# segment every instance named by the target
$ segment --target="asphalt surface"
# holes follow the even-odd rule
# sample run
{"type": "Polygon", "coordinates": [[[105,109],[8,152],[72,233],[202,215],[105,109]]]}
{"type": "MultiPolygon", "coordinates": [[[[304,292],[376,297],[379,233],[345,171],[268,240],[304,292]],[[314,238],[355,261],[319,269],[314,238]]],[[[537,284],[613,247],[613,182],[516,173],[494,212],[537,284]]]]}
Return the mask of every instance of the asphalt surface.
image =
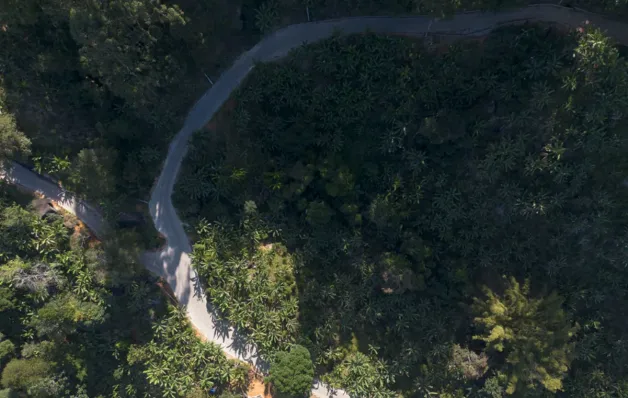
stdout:
{"type": "Polygon", "coordinates": [[[53,200],[61,207],[65,210],[77,216],[91,231],[95,236],[101,239],[105,236],[108,228],[100,212],[95,208],[83,201],[75,197],[73,193],[65,190],[55,182],[40,175],[21,165],[16,163],[12,163],[11,167],[6,170],[0,168],[0,178],[25,189],[53,200]]]}
{"type": "MultiPolygon", "coordinates": [[[[197,276],[191,265],[191,245],[171,200],[174,185],[183,159],[187,150],[187,142],[192,134],[206,125],[253,68],[256,62],[269,62],[287,55],[291,49],[329,37],[335,32],[347,34],[369,31],[376,33],[396,34],[414,37],[422,37],[428,34],[444,36],[481,36],[498,27],[528,22],[548,22],[571,28],[582,26],[587,22],[600,27],[621,44],[628,44],[628,30],[625,24],[607,19],[602,16],[553,5],[537,5],[515,10],[492,13],[464,13],[445,20],[440,20],[422,16],[404,17],[358,17],[293,25],[277,31],[240,56],[236,61],[197,102],[190,111],[182,128],[172,141],[160,176],[154,187],[150,202],[150,212],[157,229],[166,239],[166,246],[159,252],[144,253],[141,261],[148,269],[164,278],[170,285],[177,299],[185,307],[192,323],[208,340],[220,345],[226,354],[248,362],[264,371],[266,365],[258,360],[255,347],[244,345],[242,337],[223,321],[218,320],[197,282],[197,276]]],[[[73,212],[98,234],[104,230],[104,223],[98,219],[97,212],[82,202],[74,200],[52,183],[35,175],[26,169],[17,167],[8,176],[11,181],[52,198],[61,198],[63,207],[73,212]]],[[[328,397],[331,392],[326,386],[317,383],[312,392],[316,397],[328,397]]],[[[339,397],[349,397],[342,390],[334,394],[339,397]]]]}

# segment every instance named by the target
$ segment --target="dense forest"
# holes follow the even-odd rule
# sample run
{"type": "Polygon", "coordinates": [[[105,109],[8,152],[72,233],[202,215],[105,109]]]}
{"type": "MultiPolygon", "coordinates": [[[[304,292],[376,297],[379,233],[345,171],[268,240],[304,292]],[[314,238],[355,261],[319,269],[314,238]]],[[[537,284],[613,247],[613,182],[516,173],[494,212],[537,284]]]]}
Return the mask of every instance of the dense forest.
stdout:
{"type": "Polygon", "coordinates": [[[195,135],[175,192],[176,206],[185,218],[197,221],[194,265],[204,280],[208,297],[219,311],[247,334],[270,359],[295,342],[308,348],[323,379],[357,397],[432,396],[451,397],[628,397],[628,367],[627,182],[628,173],[625,107],[628,103],[628,65],[608,38],[588,27],[569,34],[547,25],[503,28],[480,40],[428,44],[403,38],[370,35],[340,36],[295,50],[282,62],[258,65],[206,132],[195,135]]]}
{"type": "Polygon", "coordinates": [[[178,130],[180,122],[190,104],[209,84],[202,72],[214,74],[231,60],[223,40],[226,36],[238,49],[241,45],[235,27],[238,16],[229,2],[214,1],[165,4],[152,0],[137,1],[1,0],[0,5],[0,74],[4,111],[13,114],[19,128],[32,142],[31,159],[23,159],[38,171],[56,176],[71,190],[97,204],[116,207],[138,199],[145,199],[159,170],[164,151],[170,139],[178,130]]]}
{"type": "MultiPolygon", "coordinates": [[[[203,0],[160,1],[156,0],[112,1],[38,0],[0,0],[0,94],[3,112],[13,114],[19,128],[32,143],[31,157],[21,159],[40,172],[57,177],[70,189],[109,210],[128,207],[146,199],[170,138],[175,134],[186,111],[196,98],[212,84],[207,79],[216,78],[234,57],[257,41],[263,34],[288,24],[332,17],[351,15],[417,13],[444,16],[460,10],[513,7],[535,2],[526,0],[203,0]]],[[[579,0],[569,4],[622,15],[628,10],[627,2],[579,0]]],[[[3,126],[0,138],[8,146],[7,126],[3,126]]]]}
{"type": "Polygon", "coordinates": [[[248,367],[227,359],[218,346],[200,341],[190,326],[183,312],[170,304],[153,277],[147,274],[138,262],[137,238],[127,232],[102,243],[92,241],[72,216],[50,213],[43,217],[29,205],[29,197],[0,184],[0,397],[179,397],[202,398],[211,387],[220,387],[225,397],[232,397],[230,390],[239,391],[248,385],[248,367]]]}
{"type": "MultiPolygon", "coordinates": [[[[628,189],[625,139],[628,65],[610,41],[593,29],[570,34],[543,25],[500,30],[481,40],[443,44],[372,35],[337,37],[296,51],[280,63],[259,66],[206,132],[195,136],[175,194],[179,211],[195,228],[194,263],[217,310],[248,335],[271,365],[269,377],[277,397],[306,395],[314,374],[357,397],[628,397],[627,244],[624,190],[628,189]]],[[[191,104],[238,54],[268,33],[287,24],[347,15],[420,14],[443,16],[462,10],[516,7],[536,2],[527,0],[0,0],[0,161],[17,160],[51,176],[110,215],[146,200],[169,144],[191,104]]],[[[31,205],[32,198],[0,183],[0,397],[207,397],[214,387],[223,398],[239,396],[249,382],[249,367],[226,358],[219,347],[200,340],[161,282],[142,269],[137,260],[146,237],[129,230],[119,231],[97,243],[71,215],[54,213],[43,216],[31,205]]],[[[624,18],[628,15],[626,0],[573,0],[560,3],[624,18]]]]}

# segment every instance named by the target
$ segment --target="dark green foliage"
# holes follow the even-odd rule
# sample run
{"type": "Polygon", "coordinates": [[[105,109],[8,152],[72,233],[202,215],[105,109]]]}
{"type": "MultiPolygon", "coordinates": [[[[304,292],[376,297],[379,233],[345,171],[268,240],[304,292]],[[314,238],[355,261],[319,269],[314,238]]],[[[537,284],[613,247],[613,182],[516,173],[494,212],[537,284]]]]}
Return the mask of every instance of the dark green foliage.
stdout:
{"type": "Polygon", "coordinates": [[[625,18],[628,14],[628,0],[566,0],[562,1],[514,0],[367,0],[259,0],[256,15],[263,13],[270,7],[276,15],[287,15],[304,14],[304,6],[309,6],[310,16],[314,21],[333,17],[371,15],[429,14],[438,17],[448,17],[457,12],[479,10],[484,10],[488,11],[522,7],[533,4],[554,4],[566,7],[575,7],[606,14],[612,17],[618,16],[625,18]]]}
{"type": "Polygon", "coordinates": [[[128,1],[107,1],[25,0],[21,2],[2,0],[0,4],[0,137],[0,159],[17,157],[19,152],[28,156],[30,139],[34,156],[32,162],[40,172],[46,172],[62,180],[66,187],[94,202],[116,207],[133,205],[128,199],[143,198],[147,195],[169,139],[178,129],[188,107],[207,83],[202,72],[213,73],[226,59],[208,64],[207,58],[216,57],[227,58],[219,39],[231,36],[236,7],[223,0],[196,2],[181,1],[181,5],[152,0],[128,1]],[[16,121],[26,136],[17,130],[16,121]],[[200,57],[201,48],[208,57],[200,57]]]}
{"type": "Polygon", "coordinates": [[[268,379],[280,397],[308,397],[311,390],[314,374],[314,368],[309,351],[305,347],[298,345],[293,345],[289,351],[282,351],[277,353],[269,371],[268,379]]]}
{"type": "MultiPolygon", "coordinates": [[[[555,330],[535,315],[528,320],[536,335],[519,328],[518,342],[555,331],[571,331],[568,318],[582,326],[577,333],[556,335],[558,349],[557,367],[545,362],[553,349],[540,348],[534,361],[519,361],[557,369],[548,373],[565,379],[551,388],[577,396],[623,389],[627,369],[625,309],[627,297],[625,263],[627,144],[624,134],[627,119],[621,110],[628,102],[628,67],[608,39],[593,29],[569,36],[547,27],[526,26],[499,30],[481,41],[432,46],[399,38],[368,35],[333,38],[295,51],[281,63],[260,65],[218,120],[216,132],[196,136],[175,194],[178,209],[188,218],[209,220],[199,224],[199,241],[195,244],[194,265],[207,283],[208,298],[269,355],[301,340],[308,346],[318,370],[333,384],[361,396],[449,394],[453,396],[491,396],[507,390],[511,366],[505,357],[473,340],[471,303],[483,295],[480,285],[501,292],[499,275],[531,280],[528,305],[542,296],[563,319],[555,330]],[[261,250],[285,246],[289,269],[262,259],[261,250]],[[465,363],[455,345],[470,350],[465,363]],[[282,279],[272,279],[273,269],[284,271],[282,279]],[[601,380],[587,387],[580,379],[601,380]],[[546,294],[555,290],[564,302],[546,294]]],[[[526,393],[545,394],[540,382],[526,393]]]]}
{"type": "Polygon", "coordinates": [[[79,300],[76,296],[69,294],[59,295],[39,309],[30,322],[29,326],[35,329],[39,336],[58,337],[66,336],[78,328],[83,327],[89,327],[102,322],[104,315],[104,308],[97,304],[79,300]]]}
{"type": "Polygon", "coordinates": [[[0,334],[0,366],[6,363],[15,353],[15,346],[9,339],[4,339],[4,335],[0,334]]]}
{"type": "MultiPolygon", "coordinates": [[[[235,99],[232,121],[219,135],[196,138],[177,191],[180,208],[191,217],[204,217],[193,259],[214,305],[270,357],[296,342],[305,343],[324,379],[356,396],[501,396],[507,393],[542,395],[545,388],[570,397],[625,396],[628,389],[628,335],[626,323],[626,143],[627,67],[612,45],[597,31],[585,31],[578,37],[562,37],[554,30],[526,27],[504,30],[480,42],[433,48],[397,38],[356,37],[335,38],[297,52],[279,65],[261,65],[235,99]],[[561,325],[550,328],[542,317],[530,316],[500,353],[473,340],[470,306],[484,285],[500,292],[498,274],[531,280],[530,296],[550,304],[561,325]],[[525,372],[543,367],[550,377],[523,374],[524,387],[511,388],[516,361],[525,372]],[[571,337],[568,317],[583,326],[571,337]],[[520,360],[527,338],[533,357],[520,360]],[[556,352],[549,333],[558,331],[556,352]],[[556,354],[556,365],[548,364],[548,352],[556,354]],[[557,291],[563,302],[542,292],[557,291]]],[[[147,195],[168,143],[190,103],[206,87],[204,71],[212,77],[261,32],[305,18],[304,5],[315,19],[356,14],[429,13],[440,17],[463,9],[496,8],[530,3],[516,0],[264,1],[196,1],[0,0],[0,160],[28,154],[31,139],[36,170],[58,176],[66,186],[116,214],[117,208],[147,195]]],[[[50,364],[30,385],[13,385],[34,396],[204,396],[213,384],[240,384],[243,368],[227,362],[216,347],[196,342],[180,314],[165,318],[152,280],[138,271],[137,250],[114,243],[93,247],[70,235],[61,220],[44,220],[4,199],[0,216],[0,331],[7,336],[0,343],[14,375],[26,361],[50,364]]],[[[574,5],[626,15],[626,1],[572,1],[574,5]]],[[[526,293],[520,303],[526,309],[539,304],[526,293]]]]}
{"type": "Polygon", "coordinates": [[[30,150],[30,141],[17,127],[14,117],[10,114],[6,108],[5,103],[2,77],[0,77],[0,164],[6,160],[18,158],[29,154],[30,150]]]}

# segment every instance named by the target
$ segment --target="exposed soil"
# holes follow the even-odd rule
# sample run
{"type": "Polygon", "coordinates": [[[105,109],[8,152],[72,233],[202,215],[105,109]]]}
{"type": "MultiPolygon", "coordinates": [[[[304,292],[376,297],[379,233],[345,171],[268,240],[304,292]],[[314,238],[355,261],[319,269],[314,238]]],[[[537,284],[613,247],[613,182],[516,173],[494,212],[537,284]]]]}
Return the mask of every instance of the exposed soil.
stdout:
{"type": "Polygon", "coordinates": [[[247,394],[248,397],[252,397],[261,396],[264,398],[272,398],[272,395],[270,391],[270,386],[264,383],[262,377],[256,377],[251,380],[247,394]]]}

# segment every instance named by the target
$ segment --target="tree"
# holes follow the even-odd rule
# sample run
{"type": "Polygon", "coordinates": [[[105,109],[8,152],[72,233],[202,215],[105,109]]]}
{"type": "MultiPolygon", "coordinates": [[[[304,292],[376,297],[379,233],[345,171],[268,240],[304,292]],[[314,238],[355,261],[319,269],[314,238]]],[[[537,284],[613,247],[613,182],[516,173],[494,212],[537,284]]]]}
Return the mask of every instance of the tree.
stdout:
{"type": "MultiPolygon", "coordinates": [[[[278,351],[293,341],[306,341],[319,367],[331,372],[323,376],[354,396],[438,394],[474,395],[486,379],[482,395],[499,396],[510,386],[513,394],[552,395],[570,362],[558,355],[554,365],[545,360],[562,347],[547,322],[504,341],[504,352],[487,348],[482,354],[462,336],[491,333],[492,328],[471,331],[463,305],[491,275],[507,274],[542,281],[568,300],[574,319],[590,328],[576,337],[579,349],[561,395],[572,395],[574,375],[604,372],[606,391],[619,390],[628,368],[625,317],[626,288],[625,223],[628,166],[625,139],[628,69],[625,58],[601,35],[585,35],[585,40],[533,25],[500,29],[488,35],[481,45],[461,41],[438,52],[403,39],[371,35],[339,36],[297,50],[279,63],[256,65],[251,79],[235,97],[237,122],[232,119],[233,109],[225,109],[217,119],[214,134],[198,134],[182,167],[181,189],[174,199],[191,223],[205,217],[210,234],[200,234],[194,248],[193,265],[207,285],[207,297],[222,314],[251,337],[262,355],[278,351]],[[281,283],[279,263],[264,261],[253,251],[270,245],[284,244],[299,260],[292,271],[294,283],[281,283]],[[254,200],[257,216],[268,235],[250,234],[253,227],[241,205],[254,200]],[[361,337],[356,353],[347,354],[347,341],[352,332],[361,337]],[[530,358],[521,358],[526,336],[537,345],[530,358]],[[219,194],[203,194],[204,186],[217,188],[219,194]],[[294,333],[281,323],[289,317],[294,333]],[[362,353],[368,343],[377,353],[362,353]]],[[[421,1],[421,10],[439,11],[438,2],[421,1]]],[[[311,4],[316,17],[321,16],[323,0],[311,4]]],[[[503,321],[510,328],[523,329],[514,318],[503,321]]],[[[455,9],[454,0],[443,7],[455,9]]]]}
{"type": "Polygon", "coordinates": [[[79,152],[73,164],[73,171],[70,177],[71,187],[74,192],[80,195],[95,201],[103,201],[115,191],[115,180],[112,171],[114,167],[116,155],[115,151],[111,149],[99,148],[95,149],[84,149],[79,152]]]}
{"type": "Polygon", "coordinates": [[[277,6],[274,0],[266,0],[256,11],[256,25],[259,30],[263,33],[267,33],[272,30],[277,23],[279,17],[278,13],[277,6]]]}
{"type": "Polygon", "coordinates": [[[13,359],[7,364],[2,373],[2,384],[5,388],[9,388],[17,390],[26,390],[30,387],[38,383],[49,375],[52,369],[52,365],[43,359],[35,358],[30,359],[13,359]]]}
{"type": "Polygon", "coordinates": [[[293,345],[289,352],[278,352],[270,368],[268,380],[273,383],[273,387],[281,397],[301,397],[308,396],[311,390],[314,376],[314,368],[309,351],[305,347],[298,345],[293,345]]]}
{"type": "Polygon", "coordinates": [[[457,345],[453,345],[451,359],[448,367],[452,370],[460,372],[465,379],[470,380],[476,380],[482,377],[488,368],[487,358],[484,353],[478,354],[464,347],[457,345]]]}
{"type": "Polygon", "coordinates": [[[13,356],[15,352],[15,345],[10,341],[12,340],[5,340],[4,337],[5,337],[1,332],[0,335],[0,366],[6,362],[6,360],[13,356]]]}
{"type": "Polygon", "coordinates": [[[159,386],[165,397],[196,396],[201,396],[208,393],[212,387],[225,385],[229,378],[234,366],[226,357],[218,345],[200,341],[190,326],[184,312],[180,308],[170,307],[169,315],[153,326],[154,333],[153,338],[147,345],[133,347],[130,351],[127,359],[130,364],[140,363],[144,365],[144,373],[150,385],[159,386]]]}
{"type": "Polygon", "coordinates": [[[89,0],[69,10],[70,30],[73,38],[80,47],[79,51],[83,68],[90,73],[99,77],[111,92],[127,101],[138,111],[146,116],[148,112],[146,107],[158,99],[158,89],[166,86],[181,76],[182,68],[168,50],[176,51],[176,45],[167,34],[168,27],[186,23],[179,6],[169,6],[153,0],[111,1],[104,3],[99,1],[89,0]]]}
{"type": "Polygon", "coordinates": [[[0,398],[18,398],[20,397],[18,393],[10,389],[2,389],[4,390],[0,390],[0,398]]]}
{"type": "Polygon", "coordinates": [[[68,334],[75,332],[78,327],[91,326],[102,322],[105,316],[104,308],[98,304],[81,300],[72,294],[67,293],[56,297],[37,311],[30,324],[37,332],[39,336],[43,336],[62,337],[68,334]]]}
{"type": "MultiPolygon", "coordinates": [[[[19,155],[28,155],[30,151],[30,140],[21,132],[17,128],[15,120],[11,114],[7,113],[7,110],[2,107],[1,97],[0,99],[0,162],[2,162],[13,159],[19,155]]],[[[0,90],[0,95],[2,94],[0,90]]]]}
{"type": "MultiPolygon", "coordinates": [[[[0,75],[0,164],[8,160],[11,160],[20,155],[25,156],[29,155],[31,142],[17,127],[15,119],[5,106],[4,101],[4,91],[2,78],[0,75]]],[[[0,27],[2,24],[2,19],[0,15],[0,27]]]]}
{"type": "Polygon", "coordinates": [[[483,332],[473,338],[486,342],[486,351],[494,355],[495,363],[503,356],[503,362],[496,364],[497,370],[504,375],[507,384],[506,393],[511,394],[521,394],[530,389],[535,389],[541,386],[551,392],[562,390],[562,380],[567,372],[571,359],[573,348],[571,340],[577,328],[572,323],[568,315],[562,308],[563,299],[555,293],[543,298],[531,298],[529,280],[522,285],[511,276],[503,294],[499,295],[487,288],[483,289],[486,297],[482,299],[475,298],[473,308],[475,314],[474,323],[483,332]]]}
{"type": "Polygon", "coordinates": [[[351,396],[364,397],[391,398],[396,394],[385,386],[390,379],[388,372],[384,363],[378,360],[374,360],[368,356],[360,352],[355,352],[346,356],[342,363],[339,364],[329,376],[333,386],[344,388],[351,396]]]}

